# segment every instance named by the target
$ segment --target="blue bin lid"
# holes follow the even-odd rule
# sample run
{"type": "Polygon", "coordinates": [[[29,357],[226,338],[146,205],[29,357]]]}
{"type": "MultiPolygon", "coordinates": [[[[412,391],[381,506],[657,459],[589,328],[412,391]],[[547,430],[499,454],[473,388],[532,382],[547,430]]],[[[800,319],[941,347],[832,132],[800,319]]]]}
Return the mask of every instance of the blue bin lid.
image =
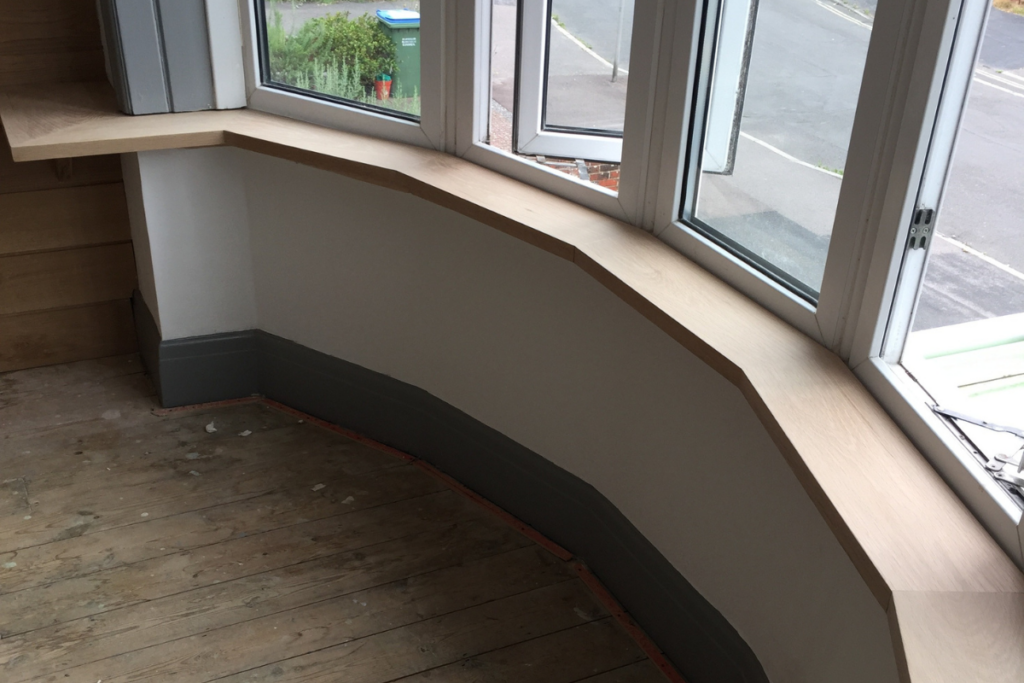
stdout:
{"type": "Polygon", "coordinates": [[[380,21],[392,28],[414,28],[420,26],[420,13],[415,11],[402,9],[400,10],[377,10],[376,15],[380,21]]]}

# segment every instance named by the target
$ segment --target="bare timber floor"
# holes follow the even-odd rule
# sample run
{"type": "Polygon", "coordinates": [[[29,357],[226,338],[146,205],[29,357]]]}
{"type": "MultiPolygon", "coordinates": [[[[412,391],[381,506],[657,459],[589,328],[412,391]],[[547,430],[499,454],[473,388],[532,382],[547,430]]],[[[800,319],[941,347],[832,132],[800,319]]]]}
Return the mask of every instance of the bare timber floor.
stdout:
{"type": "Polygon", "coordinates": [[[570,567],[442,482],[401,459],[256,403],[156,416],[157,399],[136,355],[0,374],[0,682],[273,682],[500,681],[647,683],[666,679],[570,567]]]}

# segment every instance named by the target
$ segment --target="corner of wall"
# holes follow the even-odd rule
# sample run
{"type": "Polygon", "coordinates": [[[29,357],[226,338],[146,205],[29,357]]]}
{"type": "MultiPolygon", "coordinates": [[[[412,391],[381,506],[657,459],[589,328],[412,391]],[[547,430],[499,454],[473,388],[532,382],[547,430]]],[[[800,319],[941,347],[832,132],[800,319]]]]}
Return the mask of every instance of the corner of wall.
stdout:
{"type": "Polygon", "coordinates": [[[159,303],[153,267],[153,259],[146,217],[142,178],[139,157],[136,153],[121,154],[122,172],[138,276],[139,294],[150,312],[158,334],[161,334],[159,303]]]}
{"type": "Polygon", "coordinates": [[[135,210],[141,216],[132,223],[145,235],[144,254],[139,260],[149,265],[150,272],[140,272],[140,288],[147,303],[152,306],[163,339],[174,339],[251,329],[258,325],[245,184],[238,152],[230,147],[146,152],[135,154],[138,171],[132,170],[137,180],[135,210]],[[144,280],[154,296],[141,285],[144,280]],[[156,290],[162,295],[157,303],[156,290]]]}

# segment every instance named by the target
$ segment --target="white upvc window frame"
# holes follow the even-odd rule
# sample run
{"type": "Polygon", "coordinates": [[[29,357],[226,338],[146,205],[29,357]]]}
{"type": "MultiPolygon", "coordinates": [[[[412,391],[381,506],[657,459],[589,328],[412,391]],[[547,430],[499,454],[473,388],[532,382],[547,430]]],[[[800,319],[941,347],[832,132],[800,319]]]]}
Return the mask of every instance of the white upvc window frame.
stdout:
{"type": "Polygon", "coordinates": [[[816,341],[831,347],[832,338],[824,335],[818,321],[818,310],[814,305],[680,220],[681,208],[689,200],[692,187],[687,181],[688,154],[697,158],[698,151],[691,148],[690,140],[695,112],[703,111],[708,94],[706,90],[696,91],[696,84],[707,79],[711,65],[701,55],[705,13],[715,0],[691,4],[665,3],[661,44],[672,46],[662,55],[663,71],[660,79],[667,84],[656,93],[658,100],[657,113],[663,121],[660,143],[661,159],[653,159],[649,174],[657,183],[647,191],[656,193],[644,215],[644,223],[655,235],[705,268],[789,322],[816,341]]]}
{"type": "Polygon", "coordinates": [[[669,87],[660,93],[666,123],[661,147],[664,151],[660,168],[652,172],[658,179],[656,208],[652,219],[654,234],[823,344],[849,359],[848,319],[862,289],[861,260],[865,247],[878,246],[874,240],[880,221],[903,224],[899,216],[878,214],[886,199],[891,203],[894,186],[908,188],[896,201],[902,211],[910,182],[889,177],[894,170],[906,174],[908,168],[894,166],[890,141],[904,118],[907,105],[905,79],[916,76],[914,66],[921,57],[914,52],[920,37],[920,22],[913,19],[921,10],[922,0],[881,0],[872,31],[821,290],[815,305],[680,220],[681,209],[693,199],[686,194],[693,186],[686,182],[687,154],[697,155],[698,149],[690,149],[690,134],[694,113],[702,110],[707,93],[695,92],[695,83],[707,78],[707,64],[698,53],[705,10],[714,1],[687,6],[669,5],[665,25],[672,26],[675,49],[671,56],[669,87]]]}
{"type": "Polygon", "coordinates": [[[520,0],[520,14],[516,109],[515,116],[515,144],[519,154],[541,155],[602,161],[617,163],[621,161],[623,142],[621,136],[596,133],[578,133],[546,129],[545,123],[545,107],[549,58],[549,44],[552,28],[551,8],[553,0],[520,0]]]}
{"type": "Polygon", "coordinates": [[[443,2],[424,1],[421,16],[420,48],[421,54],[421,120],[416,121],[374,110],[266,85],[262,83],[258,19],[254,3],[262,0],[238,0],[243,36],[246,95],[249,108],[325,126],[428,148],[443,150],[445,146],[444,104],[445,42],[445,15],[443,2]]]}
{"type": "MultiPolygon", "coordinates": [[[[460,88],[453,98],[456,142],[452,153],[473,162],[634,225],[639,225],[651,139],[652,96],[657,69],[658,20],[661,2],[638,2],[635,9],[630,57],[630,80],[627,96],[623,138],[552,133],[581,146],[565,156],[599,160],[604,154],[596,146],[612,141],[619,150],[620,166],[619,189],[617,193],[539,165],[489,145],[486,140],[490,111],[491,0],[451,0],[456,18],[456,78],[459,83],[472,83],[474,88],[460,88]]],[[[543,80],[542,65],[546,48],[546,34],[522,41],[520,52],[530,48],[534,86],[525,88],[534,94],[533,105],[539,127],[543,80]]],[[[541,26],[546,29],[547,0],[519,0],[534,8],[534,24],[537,16],[545,16],[541,26]]],[[[550,150],[539,154],[554,154],[550,150]]]]}
{"type": "Polygon", "coordinates": [[[905,168],[905,184],[884,203],[877,234],[862,257],[858,310],[852,311],[844,345],[849,365],[1011,557],[1024,569],[1024,512],[1007,491],[985,470],[972,450],[972,445],[931,410],[932,399],[900,364],[934,235],[931,231],[926,249],[906,250],[916,207],[939,210],[964,110],[967,105],[974,68],[991,4],[988,0],[958,0],[926,6],[922,14],[915,80],[920,86],[910,93],[907,118],[896,138],[893,168],[905,168]]]}
{"type": "MultiPolygon", "coordinates": [[[[691,5],[666,4],[665,30],[670,32],[674,50],[667,56],[668,86],[658,91],[659,113],[665,120],[660,146],[663,151],[659,167],[651,169],[651,176],[657,179],[655,209],[644,217],[655,234],[821,343],[849,358],[847,321],[856,290],[863,250],[874,245],[872,232],[884,220],[900,224],[900,217],[877,215],[883,199],[892,199],[892,152],[890,140],[904,117],[904,79],[915,76],[913,46],[919,38],[919,25],[910,19],[925,0],[881,0],[872,32],[821,291],[816,304],[806,300],[681,221],[681,208],[688,202],[687,155],[699,150],[689,148],[694,112],[702,110],[707,93],[695,92],[695,84],[707,75],[696,72],[699,66],[709,68],[698,56],[705,8],[715,0],[691,5]]],[[[897,200],[902,210],[903,194],[897,200]]],[[[901,185],[910,188],[906,178],[901,185]]]]}

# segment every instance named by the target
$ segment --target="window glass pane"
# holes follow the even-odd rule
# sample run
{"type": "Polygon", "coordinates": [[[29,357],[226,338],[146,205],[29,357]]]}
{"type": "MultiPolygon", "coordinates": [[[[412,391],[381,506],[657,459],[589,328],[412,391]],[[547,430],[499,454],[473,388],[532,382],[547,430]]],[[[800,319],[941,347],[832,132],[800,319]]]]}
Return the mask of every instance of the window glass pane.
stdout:
{"type": "MultiPolygon", "coordinates": [[[[978,61],[970,75],[971,84],[934,229],[916,311],[902,362],[939,405],[990,422],[1024,429],[1024,191],[1024,3],[1009,1],[995,4],[1017,12],[992,9],[985,31],[978,61]]],[[[957,425],[986,458],[1009,456],[1019,464],[1022,438],[957,420],[957,425]]],[[[988,468],[998,474],[1009,466],[995,459],[988,468]]]]}
{"type": "Polygon", "coordinates": [[[628,80],[629,56],[634,4],[633,0],[550,0],[551,28],[549,34],[547,76],[545,84],[545,128],[579,129],[617,134],[623,131],[628,80]]]}
{"type": "Polygon", "coordinates": [[[409,118],[418,118],[420,114],[420,45],[419,2],[399,1],[344,1],[294,2],[267,0],[263,3],[265,27],[264,64],[264,83],[283,86],[409,118]]]}
{"type": "MultiPolygon", "coordinates": [[[[553,15],[549,20],[555,46],[552,59],[558,58],[563,79],[560,86],[566,90],[557,97],[576,100],[576,104],[562,110],[582,112],[575,118],[576,125],[609,126],[621,135],[625,104],[625,92],[632,17],[632,0],[627,0],[620,58],[624,60],[613,83],[614,44],[618,37],[618,16],[621,0],[601,0],[598,5],[590,0],[554,0],[553,15]],[[600,40],[610,59],[598,56],[592,46],[600,40]],[[596,102],[588,89],[603,88],[606,97],[596,102]],[[583,86],[573,85],[572,64],[576,65],[576,74],[583,86]],[[608,10],[602,14],[595,12],[598,7],[608,10]],[[610,12],[613,18],[606,20],[601,18],[610,12]]],[[[490,113],[485,143],[529,162],[591,183],[613,192],[618,190],[620,164],[584,154],[576,155],[547,151],[519,154],[514,145],[514,129],[516,120],[517,60],[520,38],[517,32],[521,3],[546,0],[491,0],[490,113]]],[[[543,50],[543,45],[535,41],[532,49],[543,50]]]]}
{"type": "Polygon", "coordinates": [[[513,113],[515,107],[516,62],[517,46],[517,19],[518,5],[517,0],[492,0],[491,15],[491,62],[490,66],[491,80],[490,117],[487,143],[506,152],[512,153],[513,113]]]}
{"type": "Polygon", "coordinates": [[[875,0],[725,0],[709,9],[705,30],[701,79],[683,219],[814,302],[820,289],[874,17],[875,0]]]}
{"type": "Polygon", "coordinates": [[[936,220],[937,240],[932,246],[913,329],[921,330],[1024,312],[1024,159],[1024,1],[1018,14],[992,10],[962,122],[941,208],[936,220]]]}

